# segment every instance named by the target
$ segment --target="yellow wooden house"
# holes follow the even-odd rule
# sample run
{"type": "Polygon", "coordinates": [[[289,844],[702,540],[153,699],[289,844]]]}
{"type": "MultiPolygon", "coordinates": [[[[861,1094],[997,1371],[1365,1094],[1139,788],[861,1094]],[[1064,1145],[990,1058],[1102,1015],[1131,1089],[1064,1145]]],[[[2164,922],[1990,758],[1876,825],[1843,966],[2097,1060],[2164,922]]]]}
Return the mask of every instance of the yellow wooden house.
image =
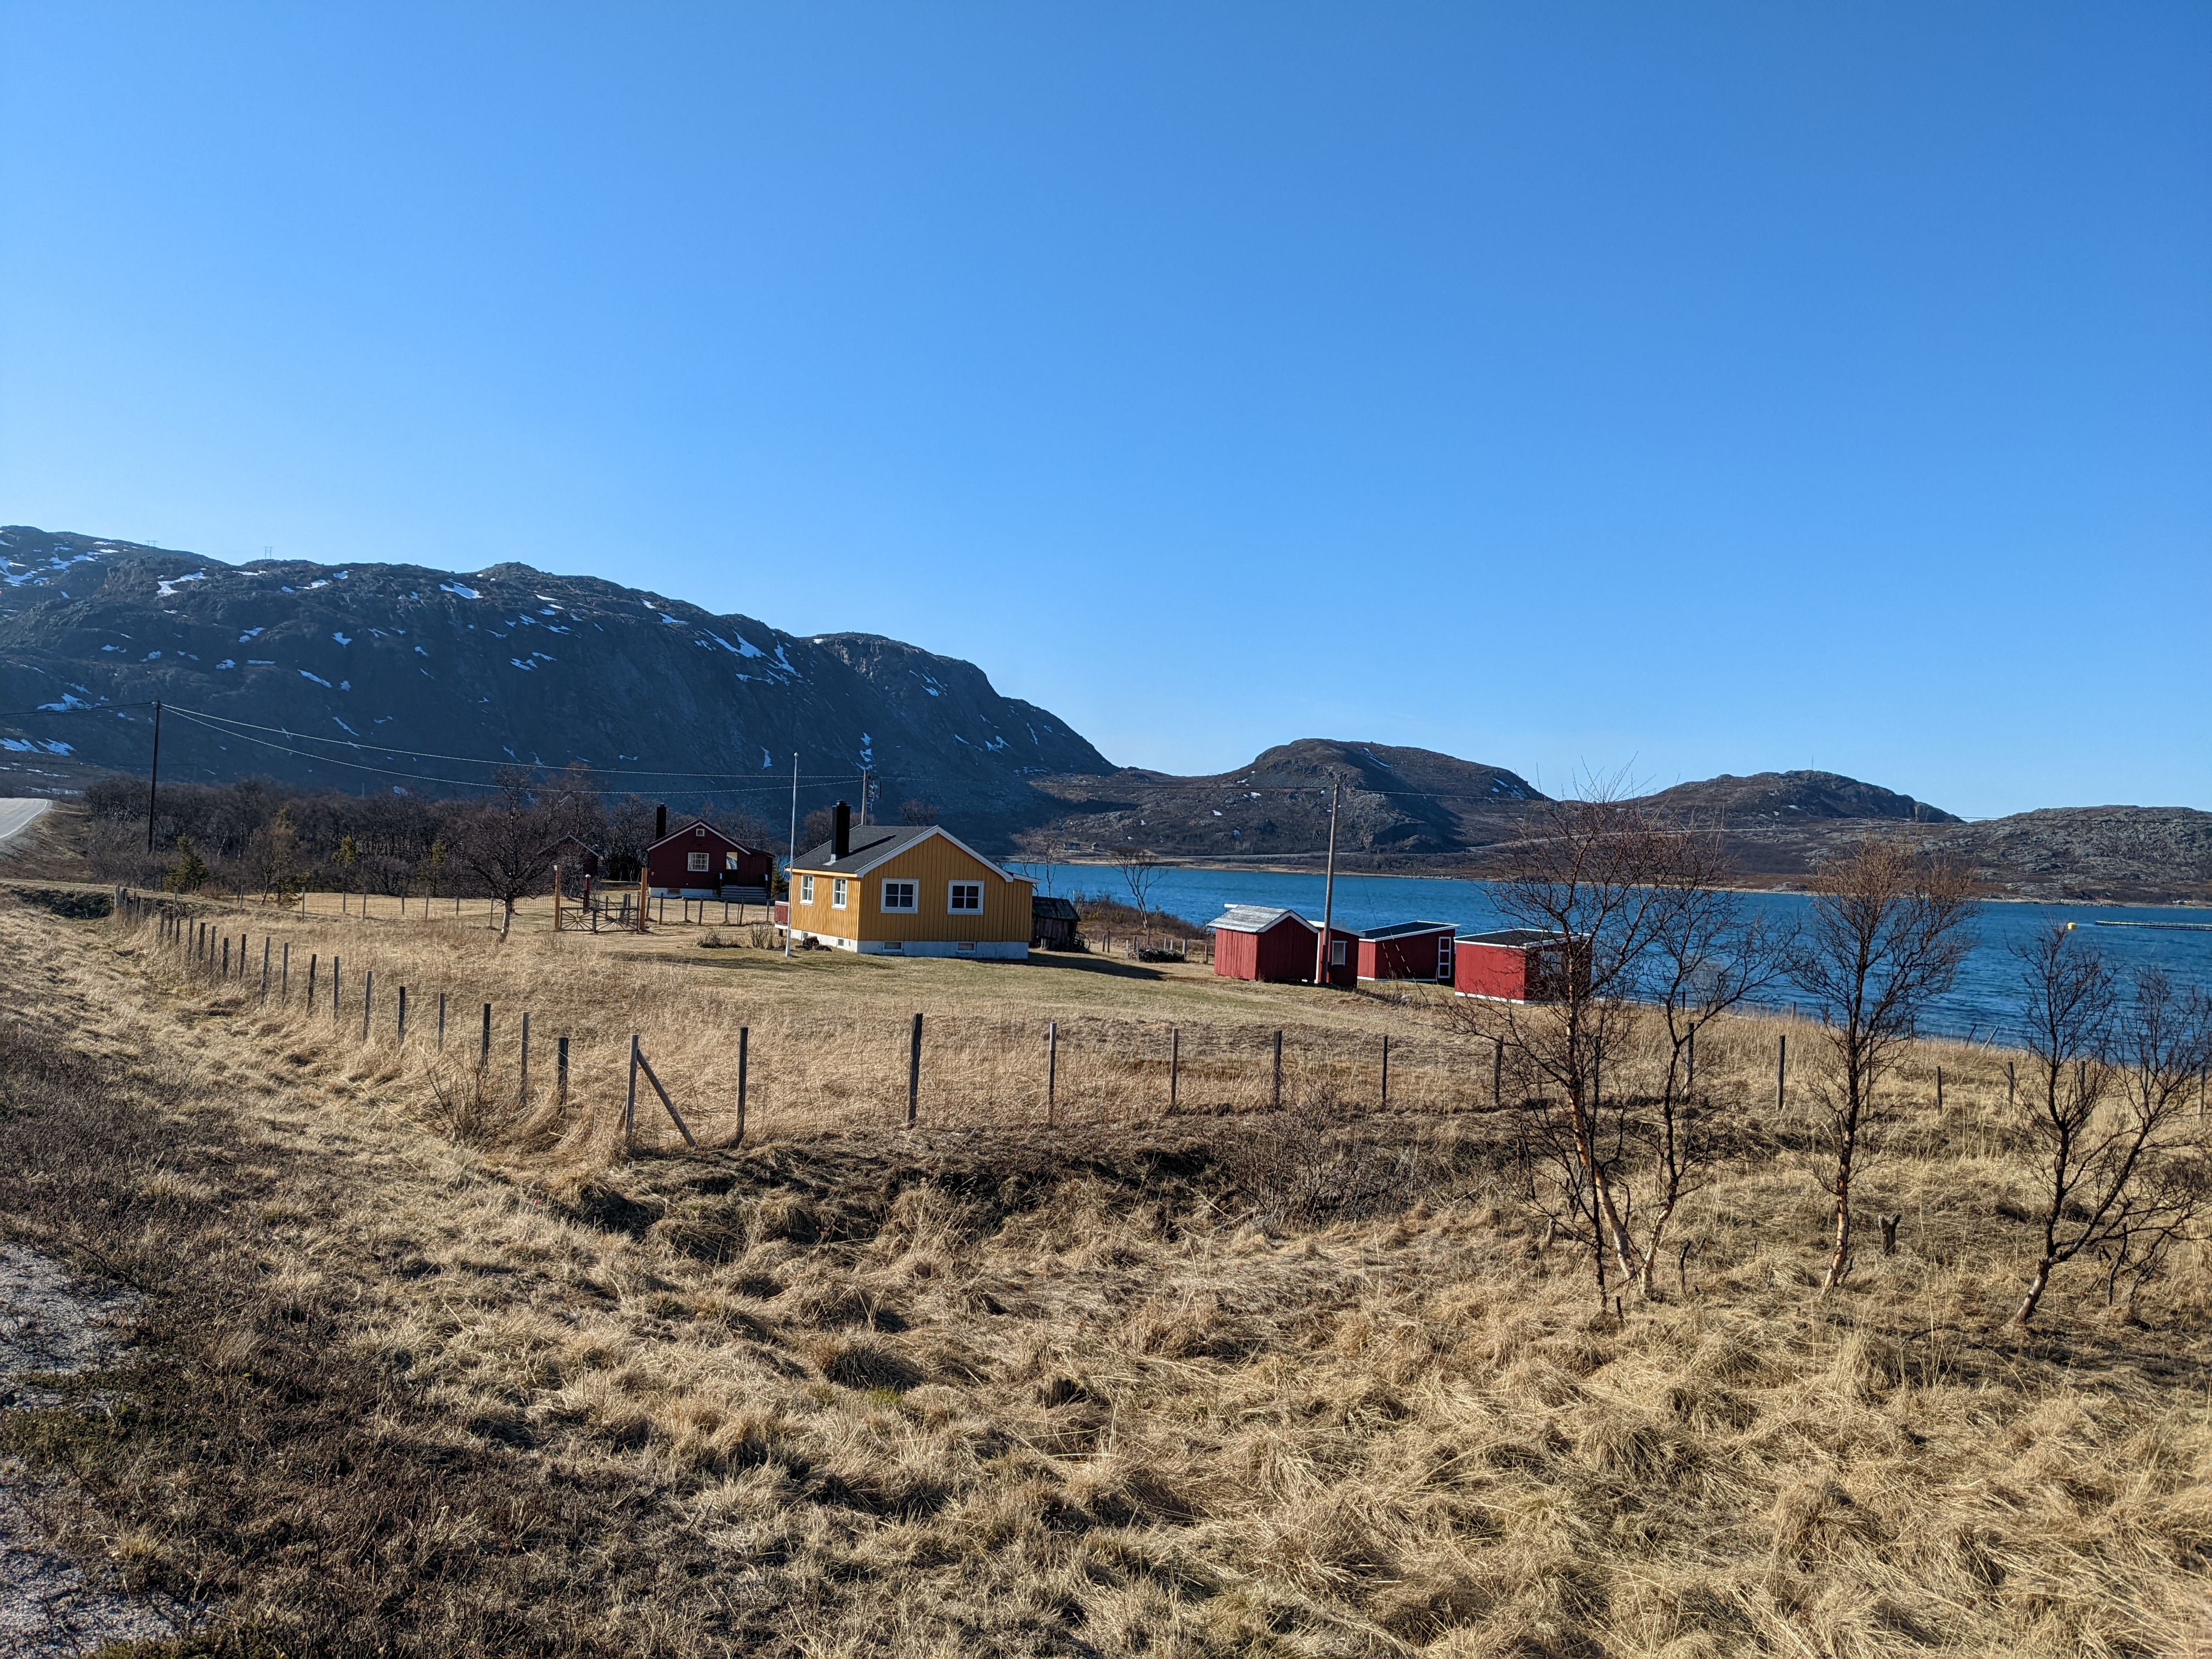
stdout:
{"type": "Polygon", "coordinates": [[[1010,874],[939,826],[851,826],[841,803],[832,838],[797,858],[789,872],[789,924],[794,938],[858,953],[1026,960],[1031,939],[1033,883],[1010,874]]]}

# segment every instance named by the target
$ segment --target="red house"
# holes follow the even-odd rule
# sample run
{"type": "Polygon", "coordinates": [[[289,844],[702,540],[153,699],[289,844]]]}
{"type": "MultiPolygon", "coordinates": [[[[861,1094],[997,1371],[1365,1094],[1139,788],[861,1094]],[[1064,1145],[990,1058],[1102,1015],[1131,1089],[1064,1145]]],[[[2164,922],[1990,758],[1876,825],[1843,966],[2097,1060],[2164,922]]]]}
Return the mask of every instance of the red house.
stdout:
{"type": "Polygon", "coordinates": [[[1319,930],[1293,910],[1233,904],[1209,927],[1215,938],[1213,969],[1217,975],[1266,982],[1311,983],[1314,978],[1319,930]]]}
{"type": "MultiPolygon", "coordinates": [[[[1455,942],[1453,985],[1459,994],[1521,1002],[1558,1001],[1567,988],[1570,952],[1565,936],[1555,931],[1516,928],[1458,938],[1455,942]]],[[[1572,951],[1573,967],[1583,989],[1589,986],[1590,966],[1586,942],[1572,951]]]]}
{"type": "Polygon", "coordinates": [[[1364,980],[1396,980],[1453,983],[1455,973],[1455,928],[1451,924],[1411,921],[1360,930],[1357,934],[1357,977],[1364,980]]]}
{"type": "Polygon", "coordinates": [[[646,853],[646,877],[653,895],[767,903],[774,866],[773,854],[745,847],[696,817],[651,844],[646,853]]]}

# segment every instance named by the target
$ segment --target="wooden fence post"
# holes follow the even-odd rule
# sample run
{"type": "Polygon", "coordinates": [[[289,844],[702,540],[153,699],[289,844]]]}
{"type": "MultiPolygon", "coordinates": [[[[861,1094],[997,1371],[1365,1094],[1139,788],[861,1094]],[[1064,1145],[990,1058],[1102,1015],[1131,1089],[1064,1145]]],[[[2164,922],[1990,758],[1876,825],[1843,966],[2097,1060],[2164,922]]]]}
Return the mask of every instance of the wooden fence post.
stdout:
{"type": "Polygon", "coordinates": [[[282,981],[280,1001],[283,1006],[289,1006],[289,969],[290,944],[289,939],[283,946],[282,981]]]}
{"type": "Polygon", "coordinates": [[[1056,1102],[1057,1021],[1048,1021],[1048,1101],[1047,1126],[1052,1127],[1054,1120],[1056,1102]]]}
{"type": "Polygon", "coordinates": [[[1776,1079],[1776,1094],[1775,1105],[1778,1115],[1784,1108],[1785,1097],[1786,1054],[1787,1037],[1785,1032],[1778,1037],[1778,1060],[1776,1079]]]}
{"type": "Polygon", "coordinates": [[[1179,1082],[1179,1057],[1180,1038],[1179,1027],[1170,1027],[1170,1103],[1171,1109],[1178,1104],[1179,1082]]]}
{"type": "Polygon", "coordinates": [[[627,1156],[631,1148],[633,1138],[637,1077],[640,1056],[639,1036],[633,1033],[629,1060],[629,1084],[623,1114],[623,1149],[627,1156]]]}
{"type": "Polygon", "coordinates": [[[907,1107],[907,1126],[910,1128],[915,1125],[918,1111],[918,1099],[922,1046],[923,1015],[917,1012],[913,1018],[908,1071],[908,1090],[907,1107]]]}
{"type": "Polygon", "coordinates": [[[1382,1038],[1379,1106],[1385,1110],[1388,1105],[1389,1073],[1389,1036],[1386,1032],[1382,1038]]]}
{"type": "Polygon", "coordinates": [[[230,943],[226,934],[222,939],[221,976],[226,980],[230,977],[230,943]]]}
{"type": "Polygon", "coordinates": [[[1944,1077],[1942,1069],[1939,1065],[1936,1069],[1936,1103],[1939,1114],[1944,1109],[1944,1077]]]}
{"type": "Polygon", "coordinates": [[[404,1048],[406,1033],[407,1000],[407,988],[403,984],[398,988],[396,1036],[397,1043],[404,1048]]]}
{"type": "Polygon", "coordinates": [[[562,867],[556,862],[552,867],[553,929],[556,933],[563,931],[562,908],[562,867]]]}
{"type": "Polygon", "coordinates": [[[556,1039],[556,1106],[564,1117],[568,1097],[569,1039],[566,1035],[556,1039]]]}
{"type": "Polygon", "coordinates": [[[491,1036],[492,1003],[487,1002],[483,1005],[482,1026],[479,1066],[488,1066],[491,1036]]]}
{"type": "Polygon", "coordinates": [[[372,968],[365,972],[364,981],[364,996],[362,1040],[365,1042],[368,1041],[370,1035],[373,998],[374,971],[372,968]]]}
{"type": "Polygon", "coordinates": [[[652,1067],[649,1061],[636,1047],[636,1040],[634,1036],[634,1052],[637,1066],[641,1070],[670,1116],[678,1128],[687,1146],[696,1150],[697,1143],[666,1090],[652,1067]]]}
{"type": "Polygon", "coordinates": [[[1279,1110],[1282,1104],[1282,1065],[1283,1032],[1279,1029],[1273,1033],[1273,1089],[1272,1102],[1273,1109],[1279,1110]]]}
{"type": "Polygon", "coordinates": [[[2014,1107],[2016,1085],[2015,1065],[2013,1060],[2008,1060],[2006,1063],[2007,1091],[2007,1108],[2009,1112],[2014,1107]]]}
{"type": "Polygon", "coordinates": [[[318,967],[318,956],[311,952],[306,993],[306,1006],[308,1012],[312,1014],[315,999],[318,967]]]}
{"type": "Polygon", "coordinates": [[[341,963],[338,954],[333,953],[331,987],[333,1019],[334,1024],[340,1016],[341,963]]]}
{"type": "Polygon", "coordinates": [[[531,1014],[526,1010],[521,1016],[520,1036],[520,1078],[519,1093],[519,1105],[526,1110],[529,1098],[528,1079],[531,1014]]]}
{"type": "Polygon", "coordinates": [[[440,992],[438,1000],[436,1037],[436,1049],[442,1053],[446,1036],[447,1003],[447,993],[440,992]]]}
{"type": "Polygon", "coordinates": [[[260,1000],[265,1003],[270,980],[271,960],[271,939],[264,933],[264,947],[261,967],[260,990],[260,1000]]]}
{"type": "Polygon", "coordinates": [[[744,1138],[747,1103],[749,1056],[749,1027],[741,1026],[739,1031],[739,1046],[738,1061],[737,1116],[736,1145],[742,1146],[744,1138]]]}

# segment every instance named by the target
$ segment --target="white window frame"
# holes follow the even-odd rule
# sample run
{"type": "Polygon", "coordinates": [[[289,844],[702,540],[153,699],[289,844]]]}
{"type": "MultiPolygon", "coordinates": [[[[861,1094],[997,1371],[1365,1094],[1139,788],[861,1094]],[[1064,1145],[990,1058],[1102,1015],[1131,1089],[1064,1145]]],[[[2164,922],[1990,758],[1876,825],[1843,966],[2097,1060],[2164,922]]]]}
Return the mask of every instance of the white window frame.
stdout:
{"type": "Polygon", "coordinates": [[[838,910],[848,908],[848,878],[840,877],[832,878],[831,908],[838,910]]]}
{"type": "Polygon", "coordinates": [[[697,873],[710,873],[710,864],[709,854],[704,851],[695,851],[687,854],[687,872],[697,873]]]}
{"type": "Polygon", "coordinates": [[[1345,966],[1347,959],[1347,940],[1341,939],[1334,939],[1329,943],[1329,965],[1334,968],[1345,966]]]}
{"type": "Polygon", "coordinates": [[[881,884],[880,908],[886,914],[911,915],[919,914],[919,883],[910,878],[884,878],[881,884]],[[894,890],[898,890],[903,902],[894,902],[894,890]]]}
{"type": "Polygon", "coordinates": [[[799,878],[799,897],[801,904],[812,905],[815,902],[815,878],[809,873],[799,878]]]}
{"type": "Polygon", "coordinates": [[[984,902],[983,883],[979,880],[956,880],[948,883],[946,907],[948,915],[963,916],[979,917],[983,914],[984,902]],[[972,907],[959,905],[955,900],[963,889],[973,890],[976,901],[972,907]]]}
{"type": "Polygon", "coordinates": [[[1445,934],[1438,937],[1437,979],[1440,982],[1450,982],[1455,979],[1455,941],[1452,935],[1445,934]]]}

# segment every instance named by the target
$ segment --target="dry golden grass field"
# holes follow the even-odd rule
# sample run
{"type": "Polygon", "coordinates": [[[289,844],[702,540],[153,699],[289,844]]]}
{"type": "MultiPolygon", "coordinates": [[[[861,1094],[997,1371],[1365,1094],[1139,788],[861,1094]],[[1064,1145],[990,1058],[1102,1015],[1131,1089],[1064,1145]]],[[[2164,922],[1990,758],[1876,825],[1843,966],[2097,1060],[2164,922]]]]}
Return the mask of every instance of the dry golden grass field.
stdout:
{"type": "Polygon", "coordinates": [[[52,1538],[122,1584],[203,1607],[200,1628],[160,1651],[287,1654],[1230,1655],[2212,1655],[2212,1280],[2196,1243],[2126,1310],[2107,1311],[2094,1270],[2062,1274],[2035,1334],[2005,1327],[2032,1261],[2018,1131],[2005,1121],[2002,1054],[1929,1043],[1911,1058],[1865,1170],[1862,1207],[1902,1215],[1899,1246],[1820,1296],[1827,1209],[1810,1121],[1771,1104],[1776,1022],[1735,1020],[1700,1050],[1701,1085],[1750,1104],[1759,1132],[1695,1204],[1656,1299],[1599,1304],[1585,1255],[1552,1245],[1521,1201],[1486,1048],[1423,1000],[1217,982],[1206,971],[1069,957],[1015,964],[878,961],[702,943],[704,928],[556,937],[539,911],[503,939],[483,919],[278,917],[253,905],[184,907],[246,948],[246,976],[210,977],[157,933],[0,895],[0,1213],[12,1238],[140,1293],[135,1346],[51,1406],[0,1412],[1,1448],[40,1474],[52,1538]],[[689,1151],[648,1090],[627,1153],[621,1117],[635,1034],[702,1145],[689,1151]],[[290,997],[259,990],[263,937],[291,947],[290,997]],[[926,1016],[917,1123],[906,1127],[908,1044],[914,1012],[926,1016]],[[750,1032],[746,1133],[735,1146],[738,1029],[750,1032]],[[1061,1031],[1048,1123],[1045,1023],[1061,1031]],[[572,1055],[565,1106],[553,1080],[560,1037],[572,1055]],[[489,1002],[494,1057],[474,1065],[489,1002]]]}

